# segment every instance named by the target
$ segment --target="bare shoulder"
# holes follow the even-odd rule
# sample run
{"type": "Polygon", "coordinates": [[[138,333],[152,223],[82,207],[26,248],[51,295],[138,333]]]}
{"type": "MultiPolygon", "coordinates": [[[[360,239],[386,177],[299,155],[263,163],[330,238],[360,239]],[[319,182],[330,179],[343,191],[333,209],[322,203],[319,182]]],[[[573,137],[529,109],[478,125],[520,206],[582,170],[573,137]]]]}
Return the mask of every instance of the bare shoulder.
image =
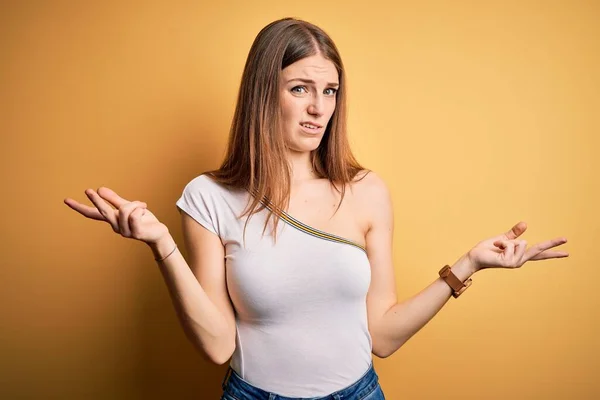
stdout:
{"type": "Polygon", "coordinates": [[[390,217],[392,206],[392,202],[390,192],[387,184],[378,174],[370,170],[363,170],[356,176],[351,185],[356,206],[364,218],[368,219],[370,226],[374,220],[383,218],[385,219],[390,217]]]}
{"type": "Polygon", "coordinates": [[[380,185],[386,186],[383,180],[375,171],[371,170],[363,170],[357,173],[352,182],[352,185],[356,187],[367,185],[367,186],[380,185]]]}
{"type": "Polygon", "coordinates": [[[381,177],[373,171],[369,170],[364,170],[357,174],[351,185],[353,191],[358,198],[365,198],[366,201],[380,201],[389,197],[389,190],[387,185],[381,177]]]}

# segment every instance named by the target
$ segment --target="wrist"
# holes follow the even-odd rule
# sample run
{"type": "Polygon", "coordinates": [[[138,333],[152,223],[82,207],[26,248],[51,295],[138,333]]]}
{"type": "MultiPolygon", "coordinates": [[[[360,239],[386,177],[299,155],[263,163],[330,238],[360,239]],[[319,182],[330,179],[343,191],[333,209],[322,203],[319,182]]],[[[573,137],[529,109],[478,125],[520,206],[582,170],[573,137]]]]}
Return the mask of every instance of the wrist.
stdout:
{"type": "Polygon", "coordinates": [[[452,273],[460,280],[463,282],[472,276],[477,270],[468,253],[459,258],[452,266],[451,269],[452,273]]]}
{"type": "Polygon", "coordinates": [[[148,243],[148,245],[152,251],[153,255],[156,260],[162,259],[171,252],[176,244],[174,240],[171,235],[167,233],[158,240],[154,242],[148,243]]]}
{"type": "Polygon", "coordinates": [[[462,256],[450,267],[447,263],[439,272],[440,278],[450,287],[452,296],[458,298],[472,283],[471,275],[475,272],[475,270],[468,254],[462,256]]]}
{"type": "Polygon", "coordinates": [[[472,272],[472,274],[482,269],[482,267],[476,262],[475,262],[470,249],[463,257],[467,259],[469,264],[470,264],[470,269],[472,272]]]}

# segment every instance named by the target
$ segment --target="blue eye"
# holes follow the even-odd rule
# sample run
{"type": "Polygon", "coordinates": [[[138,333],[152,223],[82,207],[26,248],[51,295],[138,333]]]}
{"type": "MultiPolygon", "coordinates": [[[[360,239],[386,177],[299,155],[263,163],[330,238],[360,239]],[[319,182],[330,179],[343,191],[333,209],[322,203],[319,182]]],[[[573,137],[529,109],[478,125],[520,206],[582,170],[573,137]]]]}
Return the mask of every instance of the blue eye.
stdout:
{"type": "Polygon", "coordinates": [[[306,87],[304,86],[296,86],[291,89],[292,92],[297,93],[302,93],[298,91],[294,91],[297,89],[303,89],[306,93],[306,87]]]}
{"type": "MultiPolygon", "coordinates": [[[[307,93],[308,93],[308,90],[306,86],[296,86],[292,88],[291,87],[291,92],[298,94],[307,93]]],[[[328,88],[324,90],[324,93],[329,96],[334,96],[338,91],[338,89],[334,88],[328,88]]]]}

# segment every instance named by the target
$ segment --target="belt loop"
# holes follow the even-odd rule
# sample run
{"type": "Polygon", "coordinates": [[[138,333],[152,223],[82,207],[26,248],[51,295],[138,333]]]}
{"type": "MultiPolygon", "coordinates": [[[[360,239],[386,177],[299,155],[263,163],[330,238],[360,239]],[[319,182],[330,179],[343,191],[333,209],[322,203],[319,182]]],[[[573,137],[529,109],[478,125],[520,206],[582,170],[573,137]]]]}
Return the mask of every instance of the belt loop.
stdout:
{"type": "Polygon", "coordinates": [[[231,366],[229,366],[224,378],[222,382],[222,389],[225,390],[225,389],[230,377],[233,370],[232,370],[231,366]]]}

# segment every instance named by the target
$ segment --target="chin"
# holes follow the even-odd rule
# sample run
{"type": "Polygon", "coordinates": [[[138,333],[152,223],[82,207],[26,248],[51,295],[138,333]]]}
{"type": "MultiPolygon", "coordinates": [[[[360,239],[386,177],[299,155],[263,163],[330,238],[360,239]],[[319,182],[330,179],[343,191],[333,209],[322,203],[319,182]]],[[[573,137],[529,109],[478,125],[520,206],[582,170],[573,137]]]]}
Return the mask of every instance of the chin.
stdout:
{"type": "Polygon", "coordinates": [[[318,148],[324,136],[320,135],[312,137],[301,134],[296,135],[287,142],[287,147],[292,151],[301,153],[306,152],[312,152],[318,148]]]}
{"type": "Polygon", "coordinates": [[[311,152],[317,149],[322,141],[320,139],[315,138],[307,140],[297,140],[292,143],[289,147],[292,151],[299,152],[311,152]]]}

